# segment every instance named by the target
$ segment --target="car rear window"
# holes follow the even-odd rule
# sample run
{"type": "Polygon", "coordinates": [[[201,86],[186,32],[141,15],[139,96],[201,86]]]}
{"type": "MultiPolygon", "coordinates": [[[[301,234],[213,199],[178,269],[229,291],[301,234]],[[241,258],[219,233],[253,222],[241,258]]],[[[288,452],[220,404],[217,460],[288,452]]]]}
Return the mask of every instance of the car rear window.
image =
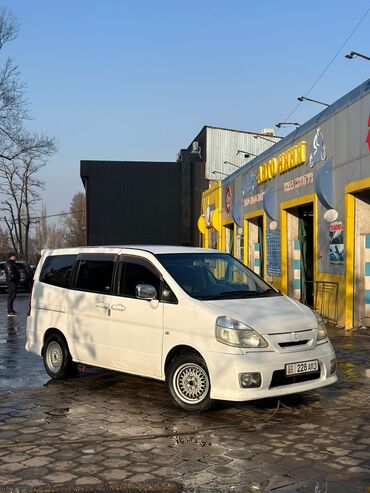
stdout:
{"type": "Polygon", "coordinates": [[[74,263],[77,255],[56,255],[47,257],[43,265],[40,275],[40,281],[45,283],[60,287],[67,288],[74,263]]]}

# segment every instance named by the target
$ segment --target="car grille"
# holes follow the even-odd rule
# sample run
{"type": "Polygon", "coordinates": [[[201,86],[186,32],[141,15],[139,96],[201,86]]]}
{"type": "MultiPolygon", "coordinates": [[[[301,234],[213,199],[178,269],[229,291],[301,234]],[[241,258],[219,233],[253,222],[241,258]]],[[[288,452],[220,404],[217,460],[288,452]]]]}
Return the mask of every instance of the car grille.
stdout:
{"type": "Polygon", "coordinates": [[[277,370],[273,372],[272,380],[270,384],[270,388],[275,387],[304,382],[314,380],[320,378],[321,374],[320,375],[320,370],[313,372],[299,375],[287,376],[286,377],[285,370],[277,370]]]}
{"type": "Polygon", "coordinates": [[[289,342],[283,342],[279,343],[279,346],[283,348],[290,347],[298,346],[307,344],[309,342],[308,338],[307,340],[304,340],[296,342],[297,341],[289,342]]]}

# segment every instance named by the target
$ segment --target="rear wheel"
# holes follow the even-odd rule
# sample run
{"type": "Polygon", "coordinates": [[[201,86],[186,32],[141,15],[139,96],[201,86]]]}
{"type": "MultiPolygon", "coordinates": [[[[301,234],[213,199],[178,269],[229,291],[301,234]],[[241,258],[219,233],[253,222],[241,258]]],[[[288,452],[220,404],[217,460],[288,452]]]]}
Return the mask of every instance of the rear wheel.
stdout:
{"type": "Polygon", "coordinates": [[[50,377],[56,379],[66,379],[76,370],[76,366],[72,361],[65,338],[58,334],[52,334],[46,340],[43,353],[44,365],[47,372],[50,377]]]}
{"type": "Polygon", "coordinates": [[[205,362],[201,356],[197,354],[184,354],[176,357],[171,363],[168,372],[167,379],[167,383],[171,397],[179,406],[188,411],[200,412],[208,410],[212,406],[213,402],[210,396],[210,390],[211,388],[209,374],[205,362]]]}

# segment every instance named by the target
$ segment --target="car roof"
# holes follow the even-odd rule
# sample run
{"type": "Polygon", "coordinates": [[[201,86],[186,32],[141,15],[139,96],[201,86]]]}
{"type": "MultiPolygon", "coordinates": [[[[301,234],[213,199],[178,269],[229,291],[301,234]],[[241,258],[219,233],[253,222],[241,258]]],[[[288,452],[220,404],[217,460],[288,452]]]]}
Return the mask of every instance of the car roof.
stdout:
{"type": "Polygon", "coordinates": [[[216,250],[197,247],[162,245],[109,245],[105,246],[89,246],[66,248],[51,250],[43,250],[42,253],[49,253],[49,255],[58,254],[62,254],[95,253],[115,253],[127,251],[148,252],[155,255],[160,254],[169,254],[200,253],[220,253],[216,250]]]}

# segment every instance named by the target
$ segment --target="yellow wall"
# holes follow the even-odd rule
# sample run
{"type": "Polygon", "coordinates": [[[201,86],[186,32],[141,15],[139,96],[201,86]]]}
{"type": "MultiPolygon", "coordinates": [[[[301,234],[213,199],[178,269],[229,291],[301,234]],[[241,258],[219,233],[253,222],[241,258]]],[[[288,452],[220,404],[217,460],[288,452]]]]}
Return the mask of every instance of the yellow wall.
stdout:
{"type": "MultiPolygon", "coordinates": [[[[222,242],[221,213],[221,182],[219,181],[203,192],[202,199],[202,216],[205,218],[207,206],[211,205],[215,205],[215,211],[213,214],[213,221],[215,228],[217,232],[217,245],[220,250],[222,242]]],[[[205,228],[205,233],[201,229],[202,237],[202,246],[208,249],[209,245],[209,228],[205,228]]]]}

